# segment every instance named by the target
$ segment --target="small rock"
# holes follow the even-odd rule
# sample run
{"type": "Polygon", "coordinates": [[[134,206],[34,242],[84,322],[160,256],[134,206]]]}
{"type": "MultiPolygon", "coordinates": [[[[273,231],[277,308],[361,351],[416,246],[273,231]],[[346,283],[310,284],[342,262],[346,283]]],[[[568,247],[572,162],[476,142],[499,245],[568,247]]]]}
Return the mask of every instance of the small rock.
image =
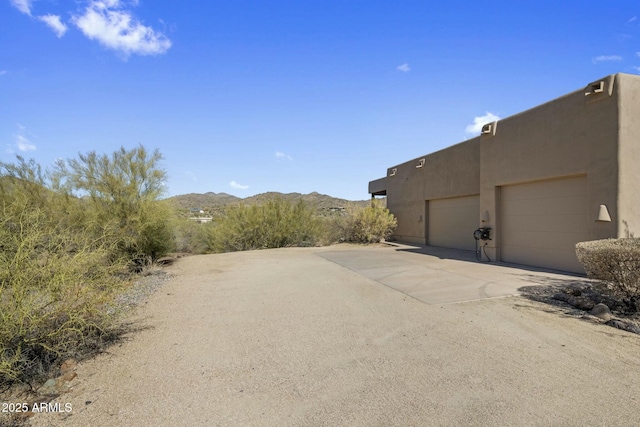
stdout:
{"type": "Polygon", "coordinates": [[[611,320],[612,316],[611,312],[608,306],[602,303],[599,303],[594,306],[590,313],[590,314],[599,318],[603,320],[607,321],[611,320]]]}
{"type": "Polygon", "coordinates": [[[607,321],[605,324],[616,328],[624,330],[626,326],[624,322],[621,321],[616,319],[614,319],[607,321]]]}
{"type": "Polygon", "coordinates": [[[62,375],[63,375],[69,372],[75,371],[77,367],[77,362],[73,359],[69,359],[65,361],[61,364],[60,371],[62,375]]]}
{"type": "Polygon", "coordinates": [[[614,319],[607,321],[605,324],[619,329],[638,334],[640,334],[640,327],[636,324],[615,319],[614,319]]]}
{"type": "Polygon", "coordinates": [[[582,294],[582,292],[580,288],[574,287],[569,287],[571,288],[567,288],[565,292],[570,295],[577,296],[581,296],[582,294]]]}
{"type": "Polygon", "coordinates": [[[565,293],[557,293],[552,296],[552,299],[559,300],[559,301],[568,302],[571,297],[571,296],[565,293]]]}
{"type": "Polygon", "coordinates": [[[62,363],[60,369],[61,375],[56,378],[49,379],[37,390],[38,396],[43,396],[56,397],[63,393],[68,392],[71,388],[70,382],[78,376],[75,370],[77,367],[77,362],[73,359],[69,359],[62,363]]]}
{"type": "Polygon", "coordinates": [[[567,302],[580,310],[589,311],[595,306],[594,302],[586,298],[571,296],[567,302]]]}
{"type": "Polygon", "coordinates": [[[627,326],[626,330],[633,333],[638,334],[640,334],[640,326],[634,323],[628,323],[627,326]]]}
{"type": "Polygon", "coordinates": [[[67,382],[61,377],[56,378],[51,378],[46,381],[38,390],[38,396],[57,397],[66,392],[71,388],[67,382]]]}
{"type": "Polygon", "coordinates": [[[57,396],[60,394],[57,390],[57,379],[53,378],[48,380],[37,390],[38,395],[43,396],[57,396]]]}
{"type": "Polygon", "coordinates": [[[60,377],[58,378],[62,378],[64,381],[69,382],[73,380],[73,379],[77,377],[77,373],[73,371],[68,371],[70,372],[66,372],[60,377]]]}

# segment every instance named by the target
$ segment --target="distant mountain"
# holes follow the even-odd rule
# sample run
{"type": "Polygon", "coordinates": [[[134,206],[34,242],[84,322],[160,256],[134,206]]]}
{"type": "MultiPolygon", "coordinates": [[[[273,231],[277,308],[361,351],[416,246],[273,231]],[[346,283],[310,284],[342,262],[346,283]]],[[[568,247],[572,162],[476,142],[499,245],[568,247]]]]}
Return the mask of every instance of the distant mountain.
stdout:
{"type": "Polygon", "coordinates": [[[274,197],[279,197],[286,200],[294,202],[301,200],[313,207],[319,212],[327,212],[344,210],[351,206],[368,206],[371,200],[351,201],[313,192],[309,194],[293,193],[268,192],[245,198],[240,198],[224,193],[217,193],[209,192],[204,194],[192,193],[170,197],[166,199],[173,203],[178,210],[188,213],[195,209],[202,210],[207,214],[214,214],[222,210],[226,205],[233,204],[260,204],[274,197]]]}
{"type": "Polygon", "coordinates": [[[243,203],[262,203],[270,198],[279,197],[294,202],[301,200],[318,210],[334,210],[345,209],[350,206],[368,206],[371,200],[353,201],[338,198],[314,192],[308,194],[292,193],[267,192],[243,199],[242,200],[243,203]]]}
{"type": "Polygon", "coordinates": [[[167,200],[173,203],[176,208],[180,210],[189,211],[192,209],[201,209],[208,213],[219,209],[229,204],[237,202],[243,199],[224,193],[220,193],[208,192],[204,194],[192,193],[170,197],[167,200]]]}

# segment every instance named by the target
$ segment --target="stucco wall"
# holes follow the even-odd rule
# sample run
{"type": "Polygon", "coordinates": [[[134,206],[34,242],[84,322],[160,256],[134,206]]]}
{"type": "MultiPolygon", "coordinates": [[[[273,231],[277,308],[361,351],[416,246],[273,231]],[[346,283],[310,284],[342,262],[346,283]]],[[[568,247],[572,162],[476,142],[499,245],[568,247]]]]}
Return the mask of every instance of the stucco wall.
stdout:
{"type": "MultiPolygon", "coordinates": [[[[490,220],[488,225],[494,228],[494,237],[487,248],[493,259],[500,259],[499,247],[500,241],[499,194],[500,186],[556,178],[587,174],[589,193],[589,237],[595,239],[616,234],[617,223],[596,223],[599,205],[604,204],[615,209],[617,202],[615,195],[617,191],[617,164],[618,112],[616,91],[609,95],[609,85],[603,93],[587,97],[584,88],[524,112],[498,121],[496,135],[481,136],[480,203],[481,212],[488,211],[490,220]]],[[[613,84],[613,76],[605,79],[607,85],[613,84]]]]}
{"type": "Polygon", "coordinates": [[[618,207],[619,181],[618,177],[619,173],[618,153],[619,149],[619,118],[620,114],[619,105],[619,82],[618,75],[613,75],[599,80],[606,82],[603,93],[592,96],[585,96],[585,113],[587,117],[587,126],[589,146],[589,162],[587,170],[589,193],[589,239],[594,240],[618,236],[619,230],[618,207]],[[607,206],[612,218],[612,222],[597,222],[599,207],[602,203],[607,206]]]}
{"type": "Polygon", "coordinates": [[[416,243],[426,243],[428,226],[428,213],[425,200],[463,196],[478,194],[479,188],[480,154],[480,138],[475,138],[431,154],[411,160],[402,164],[389,168],[386,181],[387,197],[387,205],[391,211],[398,219],[398,226],[392,236],[398,240],[416,243]],[[417,167],[423,158],[425,164],[421,167],[417,167]],[[395,168],[395,175],[391,175],[395,168]]]}
{"type": "Polygon", "coordinates": [[[479,194],[480,184],[480,138],[475,138],[433,153],[425,157],[425,176],[426,182],[422,199],[427,200],[479,194]]]}
{"type": "Polygon", "coordinates": [[[425,168],[415,168],[419,163],[419,158],[393,167],[387,171],[386,185],[387,193],[387,206],[396,217],[398,221],[398,225],[392,237],[398,240],[413,243],[425,244],[425,225],[426,221],[425,214],[425,205],[423,196],[425,183],[425,168]]]}
{"type": "Polygon", "coordinates": [[[620,106],[620,144],[618,157],[619,169],[618,211],[612,217],[612,221],[618,220],[618,237],[640,237],[640,78],[636,76],[624,75],[616,75],[616,85],[620,106]]]}
{"type": "Polygon", "coordinates": [[[388,207],[398,218],[397,239],[410,242],[425,243],[428,229],[428,214],[425,201],[437,199],[480,194],[480,208],[478,214],[478,226],[489,226],[493,228],[493,235],[487,250],[492,259],[500,260],[500,191],[503,186],[577,176],[586,176],[588,189],[587,218],[588,238],[592,240],[610,237],[640,236],[640,119],[640,76],[617,74],[597,80],[571,93],[526,111],[498,121],[495,131],[436,152],[390,168],[385,181],[388,207]],[[612,222],[596,222],[600,205],[607,205],[612,222]],[[481,223],[485,211],[489,215],[489,222],[481,223]],[[424,167],[415,168],[423,157],[424,167]]]}

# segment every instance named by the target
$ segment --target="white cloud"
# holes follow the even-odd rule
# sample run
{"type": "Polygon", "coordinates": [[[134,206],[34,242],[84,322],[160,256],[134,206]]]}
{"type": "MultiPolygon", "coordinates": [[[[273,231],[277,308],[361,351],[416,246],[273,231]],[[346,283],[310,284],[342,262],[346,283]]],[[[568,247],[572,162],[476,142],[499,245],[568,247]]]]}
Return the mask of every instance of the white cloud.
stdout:
{"type": "Polygon", "coordinates": [[[483,125],[494,122],[501,118],[490,112],[486,112],[486,114],[482,116],[478,116],[473,119],[473,123],[465,127],[465,131],[470,134],[480,134],[483,125]]]}
{"type": "Polygon", "coordinates": [[[61,22],[60,16],[56,15],[49,14],[47,15],[39,16],[36,18],[48,25],[53,32],[55,33],[58,38],[61,38],[65,34],[67,30],[67,26],[61,22]]]}
{"type": "Polygon", "coordinates": [[[36,150],[36,145],[32,144],[28,137],[29,133],[26,127],[17,123],[18,131],[14,136],[14,147],[21,152],[34,151],[36,150]]]}
{"type": "Polygon", "coordinates": [[[249,188],[249,186],[247,185],[243,185],[238,183],[234,180],[229,183],[229,184],[232,188],[244,190],[249,188]]]}
{"type": "Polygon", "coordinates": [[[628,24],[636,21],[637,20],[637,16],[634,16],[627,21],[628,24]]]}
{"type": "Polygon", "coordinates": [[[33,1],[34,0],[10,0],[12,5],[18,9],[21,12],[30,16],[31,16],[31,8],[33,1]]]}
{"type": "Polygon", "coordinates": [[[31,143],[25,136],[21,135],[17,135],[16,140],[16,145],[19,151],[24,151],[22,152],[30,151],[34,151],[36,150],[36,146],[31,143]]]}
{"type": "Polygon", "coordinates": [[[131,54],[152,55],[165,53],[171,46],[171,42],[164,34],[155,31],[151,28],[140,23],[129,11],[123,10],[120,0],[91,0],[89,4],[82,15],[73,17],[72,21],[89,39],[96,40],[104,46],[119,52],[127,57],[131,54]]]}
{"type": "Polygon", "coordinates": [[[621,61],[623,58],[621,56],[615,55],[602,55],[593,58],[592,61],[595,64],[602,62],[615,61],[621,61]]]}
{"type": "Polygon", "coordinates": [[[8,74],[8,71],[6,70],[0,70],[0,76],[8,74]]]}
{"type": "Polygon", "coordinates": [[[196,182],[198,181],[198,177],[192,172],[190,171],[186,171],[185,174],[186,175],[190,177],[194,182],[196,182]]]}
{"type": "Polygon", "coordinates": [[[294,159],[289,155],[285,153],[278,151],[275,152],[275,157],[278,159],[287,159],[291,161],[294,159]]]}
{"type": "Polygon", "coordinates": [[[405,63],[400,65],[397,68],[397,70],[404,72],[409,72],[411,69],[409,65],[410,64],[405,63]]]}

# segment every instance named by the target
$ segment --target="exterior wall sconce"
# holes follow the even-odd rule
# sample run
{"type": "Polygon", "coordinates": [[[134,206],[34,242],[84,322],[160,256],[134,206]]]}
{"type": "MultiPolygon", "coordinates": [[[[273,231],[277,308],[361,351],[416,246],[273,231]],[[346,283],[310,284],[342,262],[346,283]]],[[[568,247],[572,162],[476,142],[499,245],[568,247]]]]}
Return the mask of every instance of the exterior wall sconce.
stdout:
{"type": "Polygon", "coordinates": [[[389,176],[395,176],[397,171],[397,168],[393,168],[390,173],[389,176]]]}
{"type": "Polygon", "coordinates": [[[596,222],[611,222],[611,218],[607,208],[606,205],[600,205],[599,210],[598,218],[597,218],[596,222]]]}
{"type": "Polygon", "coordinates": [[[418,165],[417,164],[416,168],[422,168],[424,166],[425,162],[425,158],[421,159],[420,158],[418,165]]]}
{"type": "Polygon", "coordinates": [[[490,216],[488,211],[486,209],[482,214],[482,215],[481,219],[482,223],[488,223],[490,219],[490,216]]]}

